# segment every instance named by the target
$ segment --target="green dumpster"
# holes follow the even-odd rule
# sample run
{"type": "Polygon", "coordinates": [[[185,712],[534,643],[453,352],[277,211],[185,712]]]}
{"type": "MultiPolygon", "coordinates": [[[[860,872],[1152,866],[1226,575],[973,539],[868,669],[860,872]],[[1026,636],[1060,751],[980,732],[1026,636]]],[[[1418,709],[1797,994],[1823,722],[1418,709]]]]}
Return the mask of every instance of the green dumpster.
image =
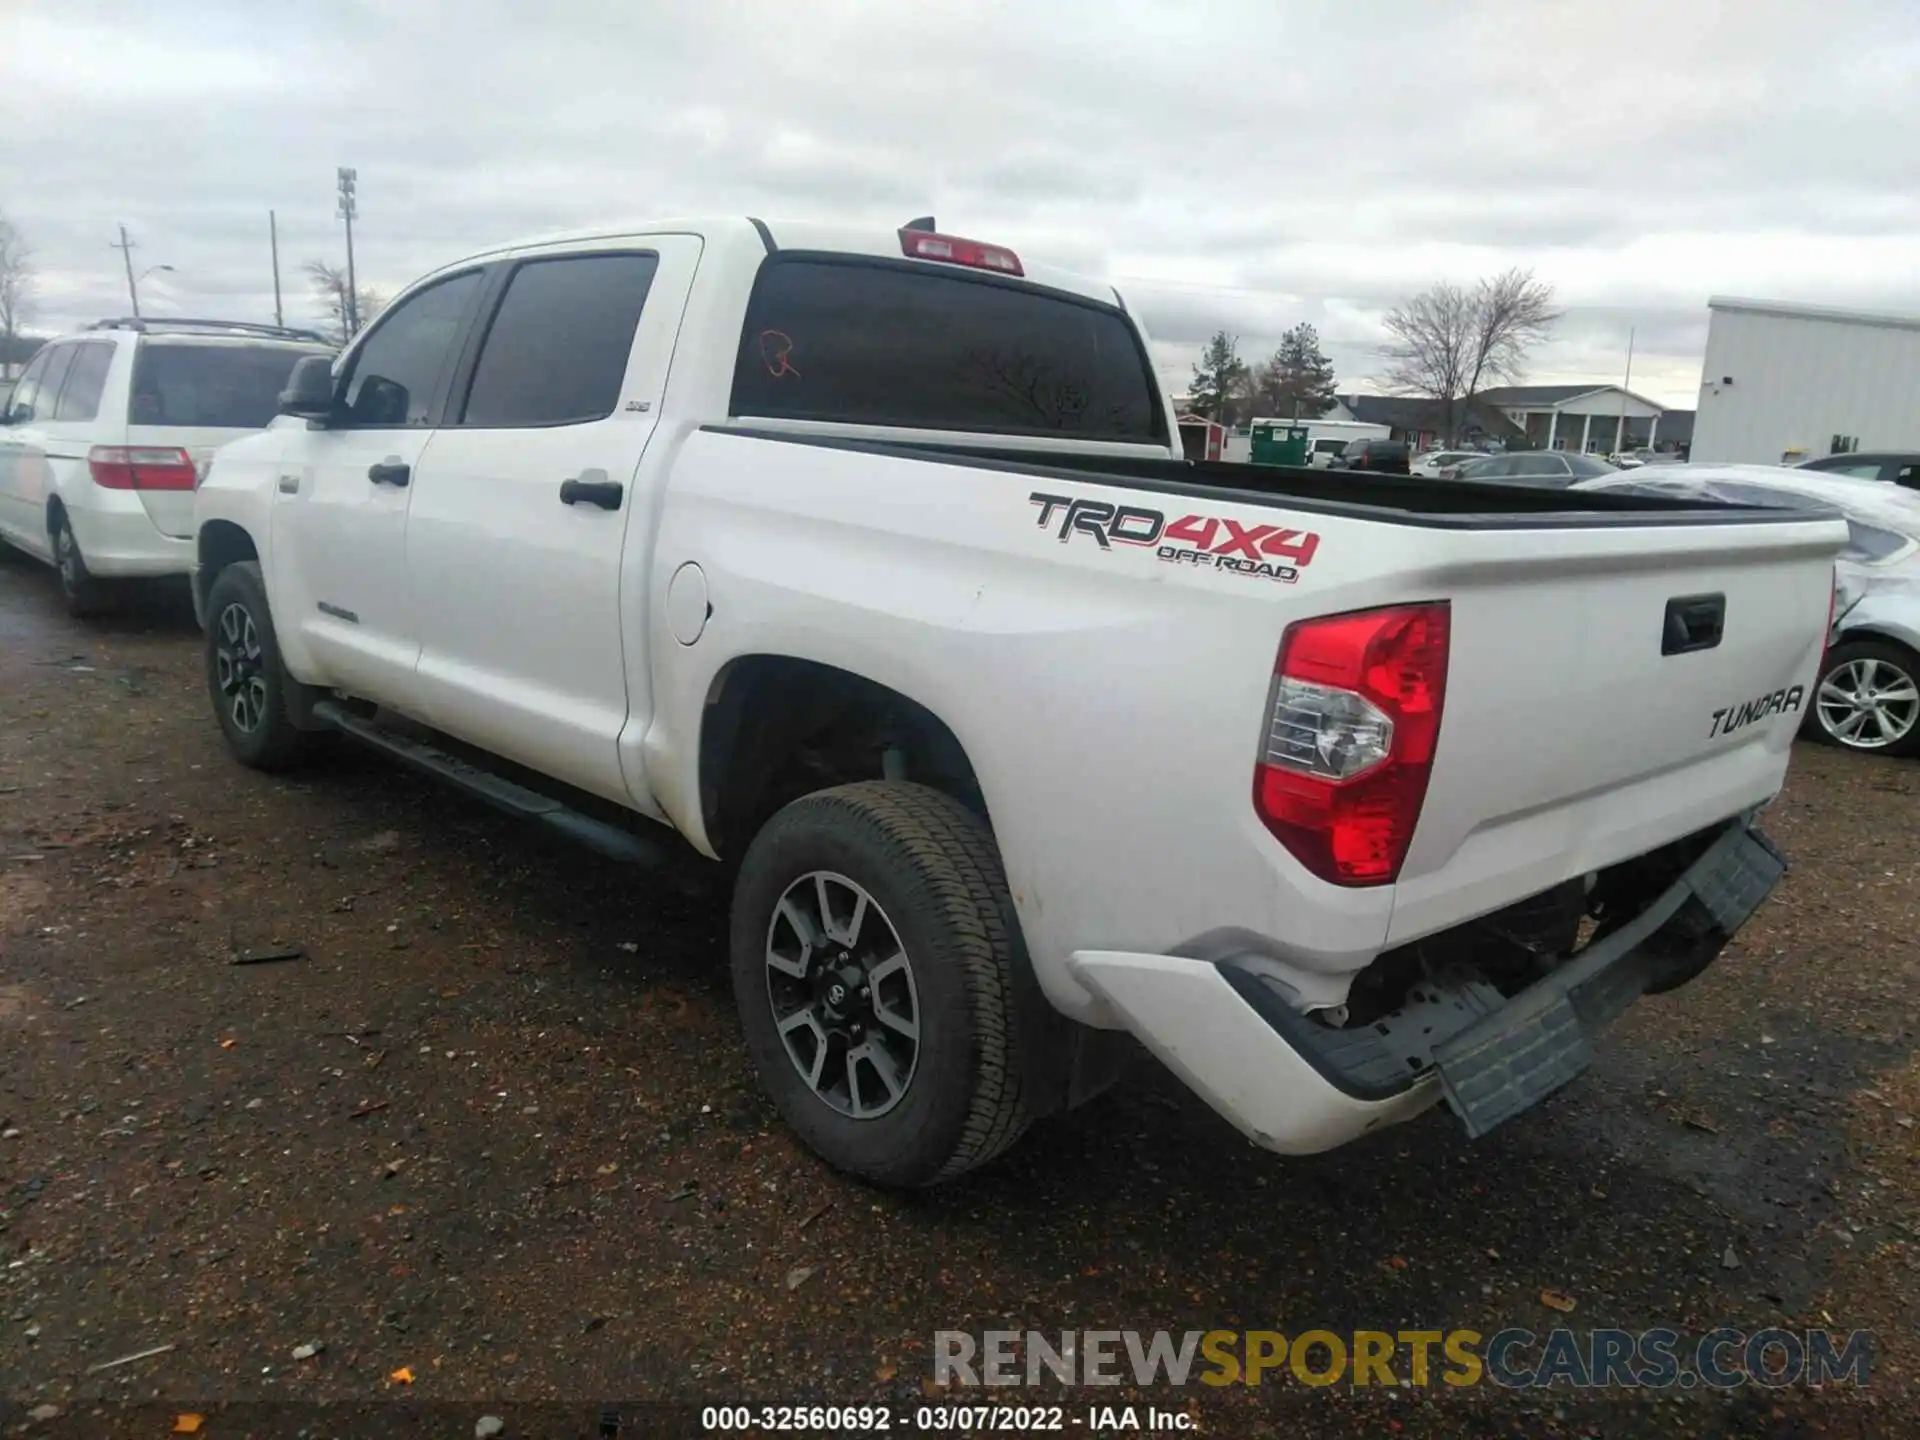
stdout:
{"type": "Polygon", "coordinates": [[[1255,422],[1250,431],[1250,462],[1258,464],[1303,467],[1308,464],[1309,431],[1305,426],[1283,422],[1255,422]]]}

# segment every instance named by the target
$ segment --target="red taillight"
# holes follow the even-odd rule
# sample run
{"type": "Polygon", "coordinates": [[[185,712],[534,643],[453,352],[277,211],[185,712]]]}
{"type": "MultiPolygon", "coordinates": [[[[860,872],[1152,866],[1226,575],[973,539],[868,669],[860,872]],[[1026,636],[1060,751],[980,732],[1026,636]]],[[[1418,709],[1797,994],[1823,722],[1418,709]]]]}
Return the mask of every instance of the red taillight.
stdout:
{"type": "Polygon", "coordinates": [[[185,450],[169,447],[94,446],[88,453],[88,463],[94,483],[104,488],[122,490],[191,491],[196,488],[197,475],[195,465],[185,450]]]}
{"type": "Polygon", "coordinates": [[[1003,247],[927,231],[904,229],[900,232],[903,252],[908,257],[973,267],[1015,276],[1025,275],[1021,263],[1013,252],[1003,247]]]}
{"type": "Polygon", "coordinates": [[[1254,776],[1254,807],[1271,832],[1316,876],[1342,886],[1386,885],[1397,879],[1424,802],[1439,730],[1447,675],[1450,611],[1445,602],[1353,612],[1294,624],[1283,637],[1270,696],[1267,733],[1254,776]]]}

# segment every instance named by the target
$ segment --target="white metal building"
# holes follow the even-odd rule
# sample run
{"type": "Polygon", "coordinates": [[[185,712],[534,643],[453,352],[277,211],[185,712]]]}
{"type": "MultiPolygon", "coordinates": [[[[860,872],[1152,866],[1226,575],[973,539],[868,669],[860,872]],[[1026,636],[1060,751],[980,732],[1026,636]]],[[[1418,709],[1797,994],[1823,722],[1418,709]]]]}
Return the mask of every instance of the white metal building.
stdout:
{"type": "Polygon", "coordinates": [[[1710,323],[1691,453],[1692,461],[1787,464],[1844,450],[1920,450],[1920,318],[1715,296],[1709,300],[1710,323]]]}

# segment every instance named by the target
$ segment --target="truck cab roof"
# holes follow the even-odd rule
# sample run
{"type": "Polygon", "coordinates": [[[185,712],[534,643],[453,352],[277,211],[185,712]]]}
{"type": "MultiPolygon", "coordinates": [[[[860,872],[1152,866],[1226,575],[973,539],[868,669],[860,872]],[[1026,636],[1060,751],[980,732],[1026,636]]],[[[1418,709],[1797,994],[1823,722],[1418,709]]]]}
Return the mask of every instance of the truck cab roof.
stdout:
{"type": "MultiPolygon", "coordinates": [[[[468,256],[442,270],[529,251],[665,234],[693,234],[710,243],[738,247],[764,254],[793,250],[900,260],[906,257],[902,245],[906,225],[891,227],[791,220],[763,220],[742,216],[720,217],[618,218],[568,230],[524,237],[468,256]]],[[[1007,277],[1125,309],[1125,303],[1115,286],[1060,267],[1034,263],[1025,253],[1018,253],[1021,274],[1007,277]]],[[[1000,249],[999,241],[981,241],[1000,249]]]]}

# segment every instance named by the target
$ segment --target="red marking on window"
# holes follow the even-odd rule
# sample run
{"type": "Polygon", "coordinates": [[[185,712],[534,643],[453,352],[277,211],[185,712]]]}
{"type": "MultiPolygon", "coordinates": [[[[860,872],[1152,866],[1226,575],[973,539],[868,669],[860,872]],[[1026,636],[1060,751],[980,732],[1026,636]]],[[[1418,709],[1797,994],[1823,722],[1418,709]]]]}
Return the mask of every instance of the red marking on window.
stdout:
{"type": "Polygon", "coordinates": [[[791,337],[777,329],[762,330],[758,338],[760,354],[769,374],[776,378],[784,378],[789,375],[801,379],[801,373],[791,362],[790,355],[795,343],[791,337]]]}

